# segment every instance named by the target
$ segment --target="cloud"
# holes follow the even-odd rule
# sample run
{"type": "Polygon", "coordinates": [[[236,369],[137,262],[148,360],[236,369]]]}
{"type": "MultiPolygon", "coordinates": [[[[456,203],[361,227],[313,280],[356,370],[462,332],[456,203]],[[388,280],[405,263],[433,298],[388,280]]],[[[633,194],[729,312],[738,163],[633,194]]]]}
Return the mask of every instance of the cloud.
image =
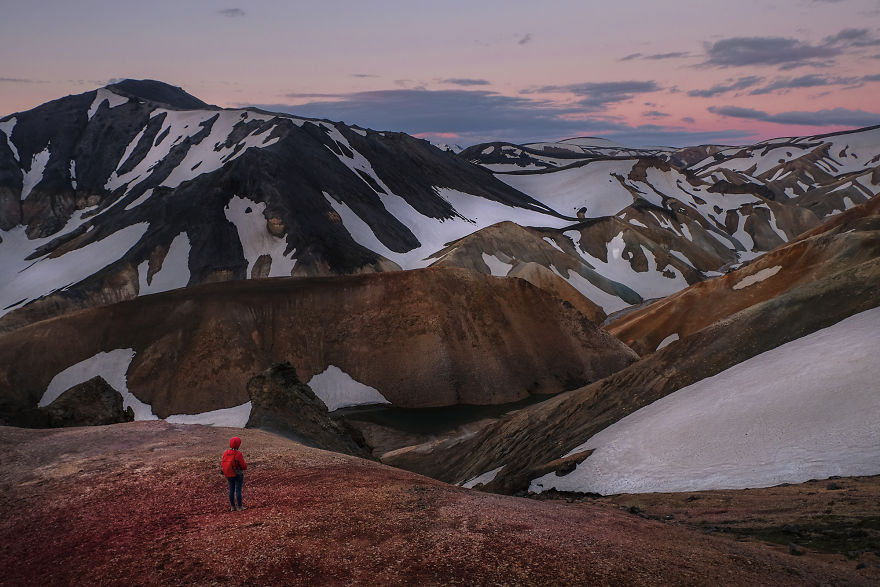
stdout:
{"type": "Polygon", "coordinates": [[[519,39],[517,43],[520,45],[525,45],[529,43],[533,40],[533,37],[531,33],[526,33],[523,37],[519,39]]]}
{"type": "Polygon", "coordinates": [[[491,83],[487,80],[483,79],[459,78],[449,78],[440,80],[442,83],[463,86],[481,86],[488,85],[491,83]]]}
{"type": "Polygon", "coordinates": [[[691,117],[683,117],[681,120],[686,123],[690,124],[694,124],[695,123],[695,119],[691,117]]]}
{"type": "Polygon", "coordinates": [[[868,47],[880,45],[880,39],[874,38],[869,29],[859,29],[849,28],[841,31],[836,35],[830,36],[825,38],[825,44],[832,46],[857,47],[868,47]]]}
{"type": "Polygon", "coordinates": [[[581,98],[577,102],[584,110],[594,112],[605,109],[608,105],[629,100],[639,94],[656,92],[662,88],[654,81],[622,81],[620,82],[591,82],[579,84],[543,86],[527,93],[568,93],[581,98]]]}
{"type": "Polygon", "coordinates": [[[246,14],[244,10],[240,8],[228,8],[226,9],[222,9],[217,11],[217,13],[223,16],[230,18],[235,18],[244,17],[246,14]]]}
{"type": "Polygon", "coordinates": [[[754,109],[730,106],[710,107],[708,111],[722,116],[783,124],[811,126],[843,126],[862,127],[880,124],[880,114],[859,110],[852,110],[844,108],[825,109],[813,112],[801,111],[792,111],[773,114],[754,109]]]}
{"type": "Polygon", "coordinates": [[[673,59],[689,57],[692,55],[687,52],[669,52],[659,54],[647,55],[642,57],[643,59],[652,60],[658,60],[673,59]]]}
{"type": "Polygon", "coordinates": [[[376,78],[380,76],[374,74],[358,73],[354,73],[349,75],[352,77],[359,78],[376,78]]]}
{"type": "Polygon", "coordinates": [[[573,136],[596,135],[636,145],[686,145],[698,142],[723,142],[757,135],[750,131],[695,133],[673,126],[649,125],[633,126],[609,117],[592,115],[577,105],[560,105],[538,98],[502,95],[488,90],[464,89],[438,90],[414,89],[391,89],[334,95],[329,99],[312,101],[304,104],[260,104],[255,106],[270,111],[286,112],[301,116],[343,121],[381,130],[400,131],[429,138],[447,139],[454,134],[457,143],[464,145],[501,140],[519,143],[541,140],[555,140],[573,136]]]}
{"type": "Polygon", "coordinates": [[[8,83],[31,84],[35,84],[48,83],[48,81],[26,78],[0,77],[0,83],[8,83]]]}
{"type": "Polygon", "coordinates": [[[776,37],[738,37],[725,39],[706,45],[706,60],[698,66],[702,67],[778,66],[782,69],[791,69],[804,66],[829,66],[835,57],[868,47],[880,46],[880,40],[868,29],[846,28],[836,34],[825,37],[821,43],[813,44],[792,38],[776,37]]]}
{"type": "Polygon", "coordinates": [[[688,52],[669,52],[663,53],[646,55],[641,53],[634,53],[621,58],[620,61],[629,61],[637,59],[650,60],[657,60],[674,59],[690,57],[693,56],[688,52]]]}
{"type": "Polygon", "coordinates": [[[710,88],[701,90],[692,90],[688,92],[688,96],[695,97],[712,97],[729,92],[746,89],[754,86],[762,82],[764,78],[759,76],[746,76],[735,79],[730,79],[720,84],[716,84],[710,88]]]}
{"type": "Polygon", "coordinates": [[[719,67],[764,66],[781,66],[798,67],[812,64],[816,64],[816,60],[824,60],[835,57],[843,52],[841,47],[826,44],[820,45],[813,45],[789,38],[775,37],[737,37],[720,40],[706,47],[707,60],[700,65],[705,66],[719,67]]]}
{"type": "Polygon", "coordinates": [[[653,118],[667,117],[671,116],[669,114],[656,110],[651,110],[643,112],[642,116],[653,118]]]}
{"type": "Polygon", "coordinates": [[[848,78],[834,77],[815,74],[810,74],[794,78],[780,78],[763,87],[754,90],[749,94],[756,95],[761,95],[779,91],[786,91],[792,89],[820,87],[838,85],[852,85],[860,83],[863,81],[871,81],[864,78],[848,78]]]}
{"type": "Polygon", "coordinates": [[[340,97],[340,94],[332,93],[320,93],[298,92],[293,92],[285,94],[284,93],[284,97],[294,99],[335,99],[340,97]]]}

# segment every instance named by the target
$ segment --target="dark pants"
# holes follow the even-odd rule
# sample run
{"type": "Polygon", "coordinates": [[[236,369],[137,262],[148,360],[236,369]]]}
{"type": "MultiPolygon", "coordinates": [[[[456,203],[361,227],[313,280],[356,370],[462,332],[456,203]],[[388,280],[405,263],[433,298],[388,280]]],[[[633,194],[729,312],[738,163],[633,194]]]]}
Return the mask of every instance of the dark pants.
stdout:
{"type": "Polygon", "coordinates": [[[242,505],[242,495],[243,475],[240,474],[234,477],[227,477],[229,488],[229,499],[232,507],[236,506],[235,498],[237,497],[237,504],[240,508],[242,505]]]}

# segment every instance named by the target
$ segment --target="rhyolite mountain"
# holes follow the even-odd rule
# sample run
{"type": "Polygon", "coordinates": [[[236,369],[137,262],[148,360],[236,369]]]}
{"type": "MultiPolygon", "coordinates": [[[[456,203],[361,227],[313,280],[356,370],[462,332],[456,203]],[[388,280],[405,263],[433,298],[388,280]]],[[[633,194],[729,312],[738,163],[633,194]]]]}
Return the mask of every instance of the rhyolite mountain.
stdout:
{"type": "Polygon", "coordinates": [[[556,142],[521,145],[491,143],[469,147],[459,155],[492,171],[497,178],[567,216],[577,215],[583,221],[561,230],[543,231],[544,240],[570,257],[566,264],[546,247],[535,247],[511,259],[509,253],[500,247],[496,256],[513,268],[522,262],[537,262],[552,270],[610,313],[647,299],[661,298],[708,277],[716,276],[783,244],[840,212],[866,201],[880,191],[880,126],[819,136],[774,139],[746,147],[702,146],[684,148],[628,148],[603,139],[587,137],[556,142]]]}
{"type": "Polygon", "coordinates": [[[628,148],[600,139],[573,139],[556,143],[479,145],[457,155],[410,136],[246,108],[226,109],[208,105],[178,88],[150,80],[127,80],[84,94],[69,96],[0,120],[0,331],[70,311],[205,282],[281,276],[324,276],[418,268],[432,264],[459,267],[497,276],[516,275],[571,301],[573,290],[587,299],[575,305],[606,314],[673,293],[766,252],[880,191],[880,128],[829,135],[768,141],[750,147],[628,148]]]}
{"type": "Polygon", "coordinates": [[[877,474],[880,454],[875,420],[880,407],[880,374],[875,357],[880,308],[880,195],[795,240],[728,274],[704,282],[612,321],[606,328],[644,353],[646,357],[602,380],[459,433],[385,450],[382,461],[454,483],[478,482],[495,492],[556,490],[607,493],[693,490],[702,487],[756,487],[837,475],[877,474]]]}
{"type": "Polygon", "coordinates": [[[553,394],[599,380],[638,359],[631,349],[602,330],[571,305],[523,280],[495,278],[456,268],[429,268],[421,270],[320,278],[244,280],[198,285],[72,313],[25,326],[0,337],[0,420],[10,425],[29,425],[40,418],[39,407],[51,405],[68,387],[78,384],[85,373],[100,375],[123,394],[139,420],[210,412],[242,406],[244,426],[250,412],[248,380],[274,363],[289,361],[332,410],[332,393],[358,398],[357,389],[372,388],[366,402],[387,401],[398,407],[412,408],[511,403],[537,395],[553,394]]]}

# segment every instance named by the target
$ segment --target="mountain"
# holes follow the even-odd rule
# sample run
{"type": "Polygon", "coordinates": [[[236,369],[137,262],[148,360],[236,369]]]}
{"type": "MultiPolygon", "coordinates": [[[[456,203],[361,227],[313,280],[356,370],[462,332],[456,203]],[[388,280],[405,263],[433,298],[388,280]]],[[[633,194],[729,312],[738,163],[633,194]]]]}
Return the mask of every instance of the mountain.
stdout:
{"type": "Polygon", "coordinates": [[[492,275],[533,275],[532,282],[569,300],[586,297],[576,305],[609,314],[677,292],[764,253],[880,191],[880,128],[812,137],[778,139],[746,147],[630,148],[592,137],[518,146],[498,143],[467,148],[458,155],[409,136],[253,109],[225,109],[208,105],[181,89],[153,80],[127,80],[84,94],[69,96],[0,120],[0,332],[75,310],[199,283],[279,276],[324,276],[418,268],[434,264],[462,267],[492,275]],[[522,226],[513,254],[493,245],[499,222],[522,226]],[[449,256],[454,241],[469,245],[449,256]]]}
{"type": "Polygon", "coordinates": [[[416,268],[429,264],[423,259],[448,242],[499,220],[554,225],[566,223],[555,212],[459,158],[412,137],[249,109],[230,110],[211,107],[180,90],[157,81],[126,81],[84,94],[66,97],[0,120],[0,306],[5,330],[71,310],[133,298],[138,295],[207,282],[258,277],[331,275],[416,268]]]}
{"type": "Polygon", "coordinates": [[[331,409],[362,403],[390,402],[397,407],[421,408],[469,404],[503,404],[575,388],[600,379],[634,362],[636,354],[569,305],[523,280],[488,277],[459,269],[436,268],[412,271],[330,278],[246,280],[195,286],[77,312],[26,326],[0,337],[0,415],[6,424],[26,425],[37,407],[50,405],[64,390],[100,375],[125,397],[125,407],[133,407],[136,419],[168,418],[194,423],[218,422],[217,418],[239,414],[234,422],[243,427],[250,411],[247,381],[273,363],[288,361],[331,409]]]}
{"type": "Polygon", "coordinates": [[[879,195],[792,243],[724,276],[694,286],[618,320],[622,325],[640,325],[640,329],[608,329],[641,342],[646,357],[602,380],[494,420],[472,433],[395,451],[383,457],[383,461],[457,484],[478,477],[488,490],[507,492],[550,489],[587,492],[664,491],[770,485],[838,475],[875,474],[880,455],[871,416],[880,410],[876,363],[873,359],[880,304],[880,255],[879,195]],[[655,340],[666,335],[665,316],[674,324],[695,323],[695,330],[670,339],[654,352],[655,340]],[[792,287],[778,287],[766,265],[793,272],[792,287]],[[745,293],[729,295],[738,284],[745,293]],[[643,331],[643,339],[630,334],[643,331]]]}
{"type": "Polygon", "coordinates": [[[566,268],[554,263],[544,264],[609,313],[649,300],[673,294],[687,286],[720,274],[781,245],[843,211],[864,202],[880,192],[880,126],[854,131],[809,137],[777,139],[746,147],[701,146],[684,149],[655,148],[631,149],[592,138],[523,145],[496,143],[469,147],[460,156],[493,171],[496,177],[563,214],[582,218],[582,222],[557,231],[555,241],[571,258],[566,268]],[[595,278],[596,271],[614,286],[595,278]]]}

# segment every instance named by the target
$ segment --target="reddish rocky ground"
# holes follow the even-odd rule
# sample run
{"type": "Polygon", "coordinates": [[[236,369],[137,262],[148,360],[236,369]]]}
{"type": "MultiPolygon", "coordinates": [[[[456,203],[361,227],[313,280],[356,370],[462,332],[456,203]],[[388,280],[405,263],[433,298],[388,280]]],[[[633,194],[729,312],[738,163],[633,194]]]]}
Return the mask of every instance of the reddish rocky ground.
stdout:
{"type": "MultiPolygon", "coordinates": [[[[807,552],[802,557],[755,539],[736,540],[722,532],[708,534],[695,526],[645,518],[607,501],[540,501],[486,494],[458,488],[371,462],[308,448],[260,431],[239,431],[250,467],[245,483],[246,511],[229,513],[224,480],[219,472],[219,456],[233,430],[157,422],[138,422],[101,427],[54,430],[0,429],[0,509],[0,584],[16,585],[99,584],[601,584],[876,584],[880,576],[873,564],[859,570],[844,557],[807,552]]],[[[692,499],[688,511],[711,502],[692,499]]],[[[639,501],[648,513],[656,506],[650,501],[639,501]]]]}

